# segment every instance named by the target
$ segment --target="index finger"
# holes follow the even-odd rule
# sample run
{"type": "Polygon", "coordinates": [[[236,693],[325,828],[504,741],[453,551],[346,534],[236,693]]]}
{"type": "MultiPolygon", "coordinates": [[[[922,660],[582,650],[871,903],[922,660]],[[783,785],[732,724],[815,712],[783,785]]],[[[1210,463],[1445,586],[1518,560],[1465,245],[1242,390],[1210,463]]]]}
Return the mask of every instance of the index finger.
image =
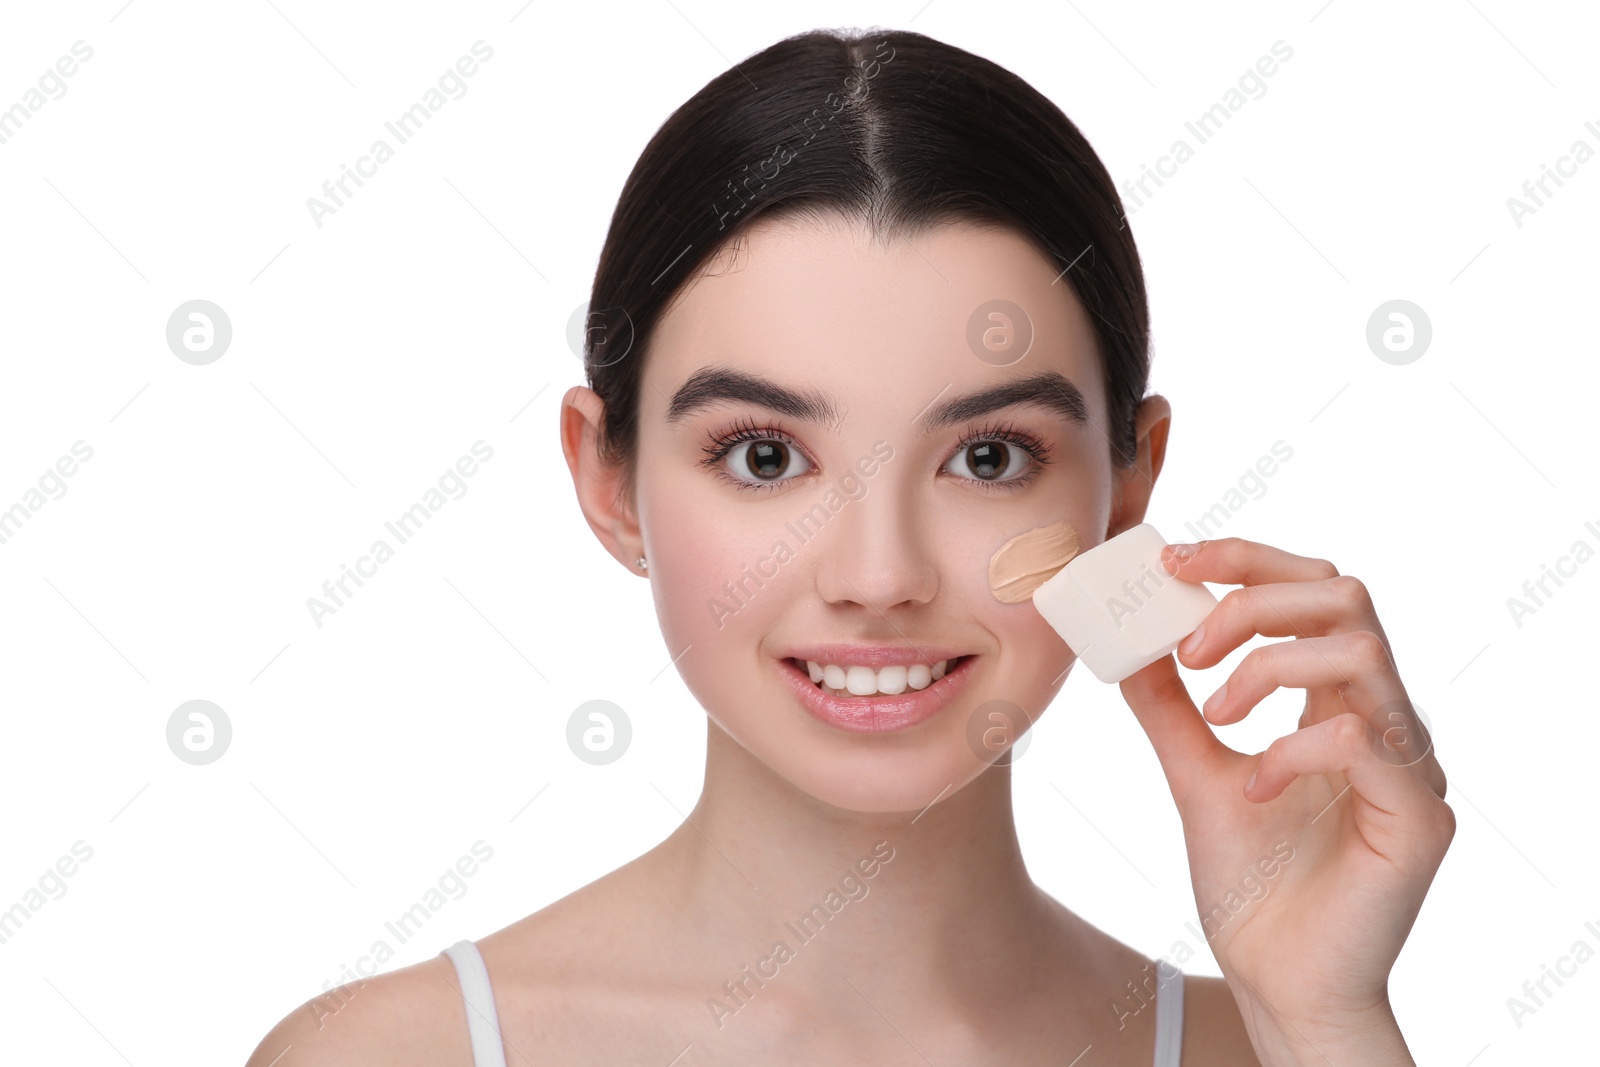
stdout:
{"type": "Polygon", "coordinates": [[[1328,579],[1339,575],[1337,568],[1328,560],[1297,555],[1269,545],[1236,537],[1229,537],[1192,543],[1173,543],[1162,550],[1161,559],[1168,573],[1187,581],[1250,586],[1278,582],[1312,581],[1328,579]]]}

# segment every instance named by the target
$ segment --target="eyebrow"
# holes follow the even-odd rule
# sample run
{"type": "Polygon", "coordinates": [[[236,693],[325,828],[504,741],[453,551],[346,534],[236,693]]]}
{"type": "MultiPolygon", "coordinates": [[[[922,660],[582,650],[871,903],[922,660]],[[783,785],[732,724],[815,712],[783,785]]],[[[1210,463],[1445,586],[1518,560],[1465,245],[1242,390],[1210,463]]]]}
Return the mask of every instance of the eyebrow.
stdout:
{"type": "MultiPolygon", "coordinates": [[[[680,422],[697,412],[723,402],[750,403],[799,420],[835,426],[843,420],[843,412],[834,397],[814,389],[790,389],[755,373],[715,366],[698,369],[671,395],[666,416],[668,424],[680,422]]],[[[973,393],[955,397],[931,404],[919,415],[925,434],[1014,405],[1031,405],[1056,413],[1075,425],[1086,425],[1090,422],[1084,394],[1073,381],[1054,371],[1043,371],[973,393]]]]}

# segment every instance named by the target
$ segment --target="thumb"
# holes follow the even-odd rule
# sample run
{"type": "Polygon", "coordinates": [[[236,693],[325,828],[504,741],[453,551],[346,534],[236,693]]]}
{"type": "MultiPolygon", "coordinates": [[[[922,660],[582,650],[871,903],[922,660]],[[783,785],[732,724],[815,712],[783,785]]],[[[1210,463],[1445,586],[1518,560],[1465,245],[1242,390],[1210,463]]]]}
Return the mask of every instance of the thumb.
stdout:
{"type": "Polygon", "coordinates": [[[1202,783],[1213,780],[1222,767],[1222,756],[1232,751],[1218,739],[1191,698],[1178,672],[1175,655],[1169,654],[1120,681],[1121,692],[1150,741],[1181,811],[1188,807],[1188,798],[1202,783]]]}

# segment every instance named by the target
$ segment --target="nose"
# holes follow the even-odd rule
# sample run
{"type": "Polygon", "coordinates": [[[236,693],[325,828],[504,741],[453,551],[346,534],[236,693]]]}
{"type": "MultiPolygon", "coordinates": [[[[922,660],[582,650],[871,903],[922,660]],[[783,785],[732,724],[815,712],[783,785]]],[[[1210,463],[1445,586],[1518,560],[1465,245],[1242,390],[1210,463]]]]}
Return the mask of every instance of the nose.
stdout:
{"type": "Polygon", "coordinates": [[[889,480],[885,471],[882,483],[870,484],[860,499],[848,499],[844,506],[832,514],[817,535],[820,561],[817,571],[818,592],[830,605],[858,605],[870,616],[894,617],[895,609],[928,603],[939,586],[939,573],[925,534],[930,525],[918,515],[915,503],[889,480]]]}

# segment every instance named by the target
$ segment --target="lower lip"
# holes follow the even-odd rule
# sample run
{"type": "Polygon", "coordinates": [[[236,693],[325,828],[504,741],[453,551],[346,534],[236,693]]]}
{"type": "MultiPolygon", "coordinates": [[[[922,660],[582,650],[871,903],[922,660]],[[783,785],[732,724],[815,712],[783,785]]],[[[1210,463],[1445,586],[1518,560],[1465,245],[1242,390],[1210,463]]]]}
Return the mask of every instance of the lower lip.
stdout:
{"type": "Polygon", "coordinates": [[[899,695],[854,696],[834,697],[811,680],[805,667],[788,658],[778,661],[780,673],[795,692],[803,707],[826,725],[853,732],[868,733],[890,732],[908,728],[935,716],[958,698],[966,686],[975,655],[964,657],[942,677],[921,690],[911,690],[899,695]]]}

